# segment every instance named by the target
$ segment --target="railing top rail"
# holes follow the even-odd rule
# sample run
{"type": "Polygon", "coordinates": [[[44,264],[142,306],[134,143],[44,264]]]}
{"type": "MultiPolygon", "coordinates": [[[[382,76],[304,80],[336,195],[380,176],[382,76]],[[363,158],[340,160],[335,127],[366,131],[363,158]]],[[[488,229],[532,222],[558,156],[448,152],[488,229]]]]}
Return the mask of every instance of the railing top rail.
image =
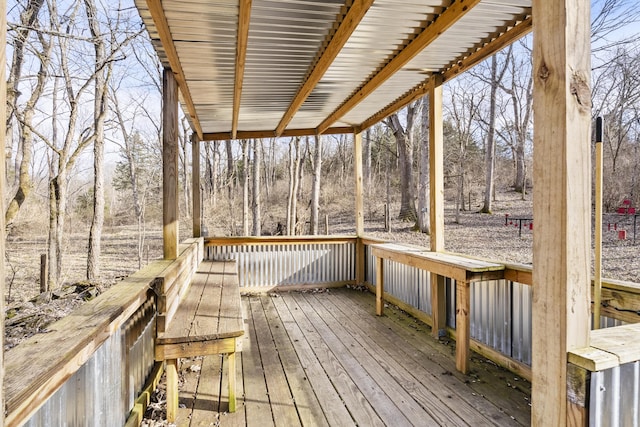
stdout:
{"type": "MultiPolygon", "coordinates": [[[[153,285],[156,278],[168,272],[176,262],[169,260],[159,260],[151,263],[110,288],[93,300],[82,305],[67,316],[48,326],[46,333],[35,335],[5,353],[5,367],[6,373],[4,382],[6,419],[6,426],[21,425],[70,377],[84,364],[88,361],[97,349],[116,331],[147,301],[153,297],[153,285]]],[[[180,245],[184,252],[190,245],[180,245]]]]}
{"type": "Polygon", "coordinates": [[[243,245],[286,244],[295,244],[310,243],[319,244],[328,243],[332,244],[353,243],[358,240],[356,236],[346,235],[336,235],[332,236],[245,236],[221,237],[205,237],[205,246],[243,245]]]}

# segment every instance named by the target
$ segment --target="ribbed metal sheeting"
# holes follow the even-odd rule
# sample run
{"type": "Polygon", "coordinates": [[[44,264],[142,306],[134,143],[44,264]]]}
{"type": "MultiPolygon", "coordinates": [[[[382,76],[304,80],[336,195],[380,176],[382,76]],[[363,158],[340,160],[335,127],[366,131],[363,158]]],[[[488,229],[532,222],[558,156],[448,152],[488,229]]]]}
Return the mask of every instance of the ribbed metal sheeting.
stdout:
{"type": "Polygon", "coordinates": [[[589,413],[589,424],[594,427],[617,426],[623,426],[636,427],[640,426],[640,362],[636,361],[607,370],[591,373],[589,413]]]}
{"type": "Polygon", "coordinates": [[[117,330],[98,348],[90,359],[64,383],[61,387],[24,425],[28,427],[48,427],[52,426],[81,427],[123,426],[136,398],[141,390],[154,363],[155,305],[151,303],[143,306],[127,323],[117,330]],[[131,336],[132,331],[136,331],[136,337],[131,336]]]}
{"type": "Polygon", "coordinates": [[[355,280],[355,243],[306,243],[301,244],[232,245],[209,247],[207,255],[209,260],[220,260],[233,259],[237,261],[240,287],[265,287],[281,285],[317,285],[355,280]]]}

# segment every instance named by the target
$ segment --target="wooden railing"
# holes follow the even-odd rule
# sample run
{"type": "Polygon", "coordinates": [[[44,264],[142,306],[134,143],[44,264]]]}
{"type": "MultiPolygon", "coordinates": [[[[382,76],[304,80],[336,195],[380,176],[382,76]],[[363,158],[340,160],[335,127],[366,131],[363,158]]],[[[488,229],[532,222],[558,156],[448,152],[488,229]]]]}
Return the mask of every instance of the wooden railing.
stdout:
{"type": "Polygon", "coordinates": [[[46,333],[37,334],[5,353],[5,378],[6,426],[34,425],[123,425],[133,412],[140,421],[142,410],[138,396],[153,371],[156,315],[156,300],[153,290],[156,281],[182,280],[194,270],[202,256],[202,243],[191,239],[187,244],[181,245],[181,255],[176,261],[155,261],[109,289],[95,299],[84,304],[64,318],[48,326],[46,333]]]}
{"type": "MultiPolygon", "coordinates": [[[[134,398],[153,363],[153,354],[146,355],[143,335],[149,334],[149,324],[155,325],[155,314],[150,321],[149,312],[156,312],[156,299],[152,290],[159,281],[185,280],[200,258],[235,258],[239,263],[241,280],[245,291],[352,285],[360,273],[365,279],[363,285],[374,286],[375,264],[368,258],[359,274],[356,259],[359,248],[382,242],[376,239],[358,239],[352,236],[236,238],[206,238],[203,255],[202,243],[194,240],[183,246],[179,260],[154,262],[81,307],[69,316],[49,326],[48,332],[33,337],[6,353],[6,425],[16,426],[25,424],[47,406],[56,407],[57,414],[47,413],[47,419],[63,421],[64,417],[81,417],[78,398],[91,395],[93,400],[84,407],[93,415],[99,411],[110,414],[110,422],[125,418],[132,408],[134,398]],[[88,391],[76,389],[77,375],[85,375],[87,388],[93,383],[103,384],[101,377],[110,376],[111,386],[88,391]],[[73,392],[64,390],[65,386],[72,383],[73,392]],[[74,412],[65,407],[65,401],[75,408],[74,412]],[[123,352],[128,354],[129,359],[122,359],[123,352]],[[123,415],[113,415],[114,408],[123,415]],[[138,379],[126,384],[132,376],[138,379]],[[101,409],[89,405],[105,405],[101,409]],[[121,359],[119,363],[108,355],[121,359]],[[95,358],[104,357],[102,362],[95,358]]],[[[530,266],[501,263],[505,266],[504,279],[484,281],[472,284],[471,293],[473,318],[473,303],[482,308],[482,302],[502,293],[510,295],[509,310],[504,310],[505,316],[519,310],[522,319],[510,318],[508,322],[525,322],[531,298],[532,270],[530,266]]],[[[394,271],[399,285],[389,285],[384,298],[431,325],[430,307],[429,274],[406,269],[398,265],[394,271]]],[[[640,321],[640,285],[626,282],[603,280],[602,314],[618,322],[634,323],[640,321]]],[[[527,378],[531,378],[531,371],[524,358],[490,344],[472,328],[471,349],[527,378]]],[[[455,299],[455,281],[446,281],[448,291],[448,333],[455,338],[455,299]]],[[[487,304],[484,312],[477,315],[497,324],[489,315],[497,310],[487,304]]],[[[162,301],[169,314],[172,301],[162,301]]],[[[517,339],[526,340],[529,333],[522,333],[517,339]]],[[[530,318],[527,325],[517,325],[523,330],[530,326],[530,318]]],[[[617,335],[612,328],[611,336],[617,335]]]]}

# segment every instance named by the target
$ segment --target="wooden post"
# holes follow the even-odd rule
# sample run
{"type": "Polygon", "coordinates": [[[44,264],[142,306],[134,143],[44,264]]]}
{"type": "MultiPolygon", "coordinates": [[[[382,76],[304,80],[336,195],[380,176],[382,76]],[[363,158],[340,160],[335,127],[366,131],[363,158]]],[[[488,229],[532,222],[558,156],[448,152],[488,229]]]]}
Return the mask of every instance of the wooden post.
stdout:
{"type": "Polygon", "coordinates": [[[40,255],[40,293],[47,292],[48,288],[48,264],[47,262],[48,258],[46,253],[40,255]]]}
{"type": "MultiPolygon", "coordinates": [[[[7,25],[6,8],[7,2],[3,0],[0,3],[0,105],[6,106],[6,40],[7,25]]],[[[4,376],[4,357],[3,353],[4,345],[4,317],[5,309],[4,305],[5,285],[5,267],[4,262],[0,262],[0,313],[2,313],[0,320],[0,384],[3,384],[4,376]]],[[[4,215],[5,209],[4,197],[0,197],[0,210],[3,214],[0,217],[0,245],[0,260],[5,260],[5,217],[4,215]]],[[[0,163],[0,195],[5,195],[5,179],[6,175],[4,158],[0,163]]],[[[5,153],[5,148],[6,126],[0,133],[0,153],[5,153]]],[[[6,123],[6,107],[0,108],[0,123],[6,123]]],[[[5,408],[4,395],[3,387],[0,387],[0,407],[5,408]]],[[[4,425],[4,409],[0,413],[0,425],[4,425]]]]}
{"type": "Polygon", "coordinates": [[[383,315],[384,307],[384,276],[383,257],[376,257],[376,313],[379,317],[383,315]]]}
{"type": "Polygon", "coordinates": [[[590,386],[591,373],[585,369],[571,364],[567,364],[567,391],[568,395],[567,414],[567,426],[576,426],[587,427],[589,424],[589,409],[587,405],[589,400],[588,398],[590,386]]]}
{"type": "Polygon", "coordinates": [[[594,272],[594,292],[593,315],[593,329],[600,329],[602,277],[602,235],[603,219],[602,215],[603,199],[603,161],[602,118],[598,117],[596,121],[596,132],[595,155],[596,160],[595,177],[595,218],[594,243],[595,249],[594,272]]]}
{"type": "Polygon", "coordinates": [[[457,281],[456,284],[456,369],[462,373],[467,374],[469,370],[470,340],[470,283],[466,281],[457,281]]]}
{"type": "Polygon", "coordinates": [[[228,387],[229,401],[229,405],[228,409],[230,413],[236,412],[236,399],[237,401],[236,392],[236,356],[235,352],[227,354],[228,370],[228,387]]]}
{"type": "Polygon", "coordinates": [[[325,235],[329,235],[329,218],[328,214],[325,214],[325,235]]]}
{"type": "MultiPolygon", "coordinates": [[[[428,96],[429,100],[429,134],[430,166],[430,247],[431,251],[439,252],[444,250],[444,152],[442,101],[442,79],[439,75],[435,75],[430,80],[428,96]]],[[[437,338],[446,334],[446,294],[444,278],[432,272],[430,276],[432,309],[432,335],[437,338]]]]}
{"type": "Polygon", "coordinates": [[[178,87],[173,72],[169,69],[165,69],[163,73],[163,187],[163,241],[164,259],[176,259],[178,254],[178,134],[178,87]]]}
{"type": "Polygon", "coordinates": [[[354,190],[356,234],[357,239],[356,248],[356,285],[363,285],[365,278],[365,256],[364,245],[362,241],[364,234],[364,210],[363,187],[363,166],[362,143],[362,135],[359,131],[354,134],[354,166],[355,186],[354,190]]]}
{"type": "Polygon", "coordinates": [[[576,0],[534,0],[532,10],[534,26],[533,58],[534,94],[534,216],[536,224],[533,241],[532,390],[532,426],[556,426],[570,423],[568,412],[567,351],[589,345],[590,313],[590,214],[591,210],[590,159],[591,120],[590,61],[590,3],[576,0]]]}
{"type": "Polygon", "coordinates": [[[192,189],[193,195],[192,199],[193,207],[192,211],[193,221],[193,237],[201,237],[201,202],[200,179],[200,147],[198,135],[194,132],[191,139],[192,145],[192,189]]]}
{"type": "Polygon", "coordinates": [[[178,383],[178,359],[171,359],[166,361],[167,400],[167,421],[171,423],[175,421],[178,409],[179,398],[178,383]]]}

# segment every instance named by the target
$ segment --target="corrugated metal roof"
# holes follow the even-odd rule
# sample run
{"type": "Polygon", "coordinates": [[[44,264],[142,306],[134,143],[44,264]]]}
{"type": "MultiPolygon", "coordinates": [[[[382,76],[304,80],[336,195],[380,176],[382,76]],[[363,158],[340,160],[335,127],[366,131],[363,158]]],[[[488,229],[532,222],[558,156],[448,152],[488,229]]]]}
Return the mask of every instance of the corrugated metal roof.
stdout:
{"type": "Polygon", "coordinates": [[[184,107],[205,134],[259,131],[274,135],[280,124],[284,131],[312,133],[326,128],[348,126],[358,128],[378,113],[383,115],[400,106],[396,101],[422,85],[433,73],[443,73],[474,53],[479,58],[484,57],[483,47],[500,41],[499,37],[509,38],[510,30],[531,16],[531,0],[338,0],[324,1],[302,0],[135,0],[163,65],[184,76],[184,82],[180,82],[184,107]],[[243,23],[249,16],[243,74],[236,69],[243,23]],[[234,94],[239,89],[240,105],[234,105],[234,94]],[[237,128],[233,129],[234,106],[237,112],[237,128]],[[349,37],[337,43],[343,33],[349,37]],[[242,76],[241,82],[236,82],[236,76],[242,76]],[[366,13],[358,15],[359,9],[366,13]]]}

